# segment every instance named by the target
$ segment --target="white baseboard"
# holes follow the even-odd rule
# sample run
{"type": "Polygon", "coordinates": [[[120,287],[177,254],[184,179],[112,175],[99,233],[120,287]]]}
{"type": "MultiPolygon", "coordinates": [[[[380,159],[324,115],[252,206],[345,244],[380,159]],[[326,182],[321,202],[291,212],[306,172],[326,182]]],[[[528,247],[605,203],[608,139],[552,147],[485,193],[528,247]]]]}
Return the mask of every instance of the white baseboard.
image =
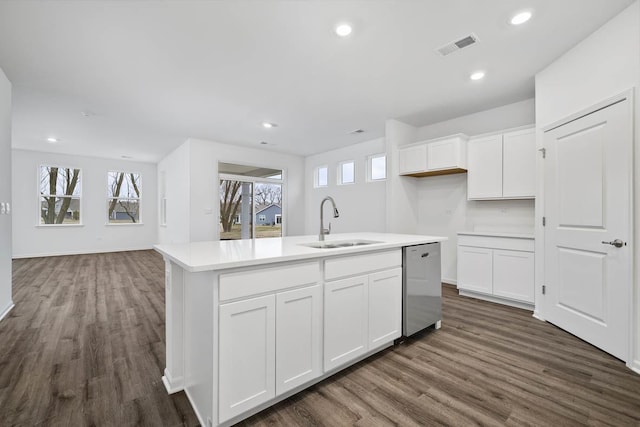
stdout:
{"type": "Polygon", "coordinates": [[[640,360],[634,360],[627,364],[627,365],[631,370],[640,375],[640,360]]]}
{"type": "Polygon", "coordinates": [[[172,394],[184,390],[183,377],[172,378],[168,370],[165,368],[164,372],[164,376],[162,376],[162,380],[165,387],[168,393],[168,394],[172,394]]]}
{"type": "Polygon", "coordinates": [[[22,254],[12,255],[13,260],[14,259],[32,258],[62,256],[81,255],[103,253],[123,252],[143,250],[149,250],[153,249],[153,245],[150,246],[123,248],[104,249],[98,250],[89,250],[91,249],[75,251],[57,252],[42,253],[28,254],[22,254]]]}
{"type": "Polygon", "coordinates": [[[542,317],[537,309],[534,309],[533,315],[532,316],[537,319],[541,321],[547,322],[545,321],[547,320],[542,317]]]}
{"type": "Polygon", "coordinates": [[[455,279],[443,278],[440,280],[444,283],[453,285],[457,286],[457,280],[455,279]]]}
{"type": "Polygon", "coordinates": [[[527,303],[503,298],[490,295],[483,294],[461,289],[459,289],[459,295],[478,299],[510,306],[531,311],[534,311],[534,305],[527,303]]]}
{"type": "Polygon", "coordinates": [[[4,319],[4,318],[15,306],[16,305],[12,302],[14,301],[10,301],[8,306],[0,313],[0,321],[4,319]]]}

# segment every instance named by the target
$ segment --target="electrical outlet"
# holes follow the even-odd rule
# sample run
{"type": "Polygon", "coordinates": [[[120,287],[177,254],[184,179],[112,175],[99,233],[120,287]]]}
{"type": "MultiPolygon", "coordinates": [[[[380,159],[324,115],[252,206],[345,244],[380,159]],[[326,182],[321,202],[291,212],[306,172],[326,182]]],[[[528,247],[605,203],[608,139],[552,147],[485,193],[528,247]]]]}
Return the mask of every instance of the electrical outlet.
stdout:
{"type": "Polygon", "coordinates": [[[9,215],[11,211],[11,207],[9,202],[5,202],[5,211],[7,215],[9,215]]]}
{"type": "Polygon", "coordinates": [[[6,206],[5,202],[0,202],[0,214],[4,215],[5,213],[6,215],[6,206]]]}

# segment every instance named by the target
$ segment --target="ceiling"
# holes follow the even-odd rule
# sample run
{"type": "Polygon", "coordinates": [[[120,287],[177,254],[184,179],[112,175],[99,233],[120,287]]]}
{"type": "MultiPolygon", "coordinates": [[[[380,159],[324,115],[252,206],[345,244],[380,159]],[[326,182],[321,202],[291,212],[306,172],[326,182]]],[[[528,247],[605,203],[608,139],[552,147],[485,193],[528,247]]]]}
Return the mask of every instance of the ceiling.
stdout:
{"type": "Polygon", "coordinates": [[[189,137],[307,155],[383,136],[385,119],[396,118],[418,127],[533,97],[535,74],[630,4],[634,0],[451,0],[277,1],[273,0],[183,1],[53,1],[7,0],[0,2],[0,65],[14,85],[13,144],[15,148],[156,162],[189,137]],[[434,49],[472,33],[476,34],[481,42],[443,58],[434,49]],[[509,17],[523,9],[533,9],[534,19],[517,28],[508,24],[509,17]],[[342,39],[333,32],[340,21],[350,21],[354,32],[342,39]],[[479,68],[487,72],[484,80],[471,82],[468,75],[479,68]],[[262,121],[277,123],[276,128],[264,129],[262,121]],[[49,135],[61,140],[53,145],[45,141],[49,135]],[[349,134],[360,127],[365,133],[349,134]]]}

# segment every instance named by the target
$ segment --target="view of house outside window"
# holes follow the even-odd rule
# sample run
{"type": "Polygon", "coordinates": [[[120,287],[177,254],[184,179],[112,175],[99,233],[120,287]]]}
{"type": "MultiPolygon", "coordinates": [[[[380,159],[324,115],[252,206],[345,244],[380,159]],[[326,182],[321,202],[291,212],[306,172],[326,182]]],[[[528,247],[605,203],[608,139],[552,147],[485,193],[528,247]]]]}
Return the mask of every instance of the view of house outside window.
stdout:
{"type": "Polygon", "coordinates": [[[40,225],[81,225],[81,181],[80,177],[81,173],[80,169],[74,168],[42,165],[39,171],[39,191],[40,195],[39,212],[39,221],[40,225]]]}
{"type": "Polygon", "coordinates": [[[219,188],[220,200],[220,239],[224,240],[275,237],[282,237],[283,187],[282,170],[231,164],[219,162],[220,180],[219,188]]]}
{"type": "Polygon", "coordinates": [[[116,171],[109,171],[107,177],[107,216],[109,224],[129,224],[140,223],[141,180],[141,177],[139,173],[116,171]]]}

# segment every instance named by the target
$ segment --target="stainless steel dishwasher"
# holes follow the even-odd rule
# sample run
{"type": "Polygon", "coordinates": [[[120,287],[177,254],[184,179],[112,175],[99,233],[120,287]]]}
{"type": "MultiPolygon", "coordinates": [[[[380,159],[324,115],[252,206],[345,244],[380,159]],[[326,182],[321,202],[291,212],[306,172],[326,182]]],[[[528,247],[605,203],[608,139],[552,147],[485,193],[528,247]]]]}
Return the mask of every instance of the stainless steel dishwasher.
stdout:
{"type": "Polygon", "coordinates": [[[442,316],[441,258],[440,242],[403,247],[403,336],[409,336],[432,325],[439,329],[442,316]]]}

